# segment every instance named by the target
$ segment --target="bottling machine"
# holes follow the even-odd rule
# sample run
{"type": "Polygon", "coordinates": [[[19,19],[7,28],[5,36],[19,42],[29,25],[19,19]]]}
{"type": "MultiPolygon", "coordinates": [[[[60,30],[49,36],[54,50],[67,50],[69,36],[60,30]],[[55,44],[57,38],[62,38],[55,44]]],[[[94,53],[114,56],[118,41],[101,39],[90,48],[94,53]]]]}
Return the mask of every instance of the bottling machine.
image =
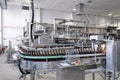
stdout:
{"type": "MultiPolygon", "coordinates": [[[[19,57],[19,63],[18,65],[19,69],[22,74],[21,78],[23,77],[25,80],[27,74],[30,74],[30,79],[32,80],[36,80],[35,75],[38,73],[43,73],[45,74],[49,72],[55,72],[56,76],[56,80],[85,80],[85,75],[91,73],[92,73],[92,79],[95,80],[95,73],[99,73],[102,79],[103,80],[116,80],[119,76],[119,72],[120,68],[119,67],[120,63],[117,61],[119,61],[120,53],[119,54],[120,41],[118,40],[104,40],[104,35],[92,35],[91,37],[88,31],[95,28],[87,27],[82,27],[74,25],[75,24],[70,25],[62,24],[65,23],[69,22],[76,23],[81,23],[86,24],[86,22],[84,21],[69,20],[61,19],[56,18],[54,24],[40,23],[38,23],[34,22],[34,7],[33,0],[31,0],[32,16],[31,22],[30,25],[26,26],[24,29],[24,37],[21,45],[18,45],[19,57]]],[[[101,33],[105,33],[106,28],[101,28],[97,28],[97,33],[99,29],[101,33]],[[101,32],[101,29],[103,29],[103,32],[101,32]]]]}
{"type": "MultiPolygon", "coordinates": [[[[65,33],[61,34],[56,31],[57,36],[51,32],[54,32],[54,27],[53,29],[51,23],[48,27],[48,24],[35,23],[34,25],[33,23],[34,28],[32,32],[33,36],[34,36],[33,43],[33,46],[30,45],[31,42],[26,42],[26,40],[23,40],[23,44],[18,46],[20,58],[19,68],[22,73],[25,77],[26,74],[31,74],[31,80],[34,80],[35,78],[35,73],[36,71],[40,73],[43,72],[43,73],[52,72],[56,71],[56,80],[66,80],[70,79],[70,72],[72,76],[72,73],[70,71],[74,70],[74,73],[76,77],[71,78],[72,79],[76,79],[77,75],[75,74],[81,73],[81,77],[82,80],[84,80],[85,79],[85,73],[89,73],[89,71],[87,72],[84,71],[94,69],[98,70],[98,72],[105,72],[104,67],[105,69],[105,54],[104,47],[100,46],[106,43],[105,42],[97,39],[96,41],[94,38],[89,39],[79,39],[81,35],[77,36],[78,37],[71,36],[71,34],[68,35],[68,32],[66,36],[65,33]],[[68,72],[64,72],[64,68],[66,70],[68,70],[68,72]],[[62,76],[63,74],[68,75],[69,76],[62,76]],[[27,43],[29,43],[28,45],[24,45],[27,43]],[[80,69],[80,73],[78,70],[78,69],[80,69]],[[61,78],[59,78],[60,76],[61,74],[61,78]],[[83,71],[82,74],[81,71],[82,71],[83,71]],[[65,36],[62,35],[64,34],[65,36]],[[51,30],[52,28],[53,30],[51,30]],[[83,74],[84,76],[82,76],[83,74]],[[26,64],[23,64],[24,63],[26,64]]],[[[58,27],[61,26],[62,26],[64,29],[65,25],[57,25],[58,27]]],[[[25,37],[24,39],[26,39],[25,37]]]]}

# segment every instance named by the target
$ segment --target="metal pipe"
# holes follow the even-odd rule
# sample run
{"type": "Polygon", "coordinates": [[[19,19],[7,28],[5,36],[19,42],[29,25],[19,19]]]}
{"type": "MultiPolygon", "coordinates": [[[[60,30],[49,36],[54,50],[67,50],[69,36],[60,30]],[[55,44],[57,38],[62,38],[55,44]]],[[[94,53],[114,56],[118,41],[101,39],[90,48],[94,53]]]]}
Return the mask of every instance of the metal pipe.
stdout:
{"type": "Polygon", "coordinates": [[[56,17],[54,20],[54,25],[53,30],[54,36],[56,33],[56,28],[57,30],[56,25],[56,17]]]}
{"type": "Polygon", "coordinates": [[[55,18],[55,20],[63,21],[68,22],[75,22],[86,23],[85,21],[81,21],[69,19],[65,19],[55,18]]]}

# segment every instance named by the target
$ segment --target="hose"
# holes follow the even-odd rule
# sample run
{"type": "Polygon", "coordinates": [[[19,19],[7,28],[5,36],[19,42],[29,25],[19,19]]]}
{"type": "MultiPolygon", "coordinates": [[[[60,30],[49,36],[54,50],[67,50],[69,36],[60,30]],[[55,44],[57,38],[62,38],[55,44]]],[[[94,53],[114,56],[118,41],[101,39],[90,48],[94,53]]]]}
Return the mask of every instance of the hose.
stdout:
{"type": "Polygon", "coordinates": [[[32,34],[34,20],[34,4],[33,0],[31,0],[31,4],[32,14],[31,21],[30,30],[30,34],[31,40],[33,43],[33,32],[32,34]]]}
{"type": "Polygon", "coordinates": [[[24,78],[24,76],[27,76],[25,75],[30,74],[30,70],[25,70],[21,68],[21,59],[19,59],[18,62],[18,66],[19,70],[22,74],[19,78],[19,80],[22,78],[24,78]]]}
{"type": "Polygon", "coordinates": [[[21,67],[21,58],[18,63],[18,67],[21,73],[27,75],[25,74],[30,74],[30,70],[23,70],[21,67]]]}

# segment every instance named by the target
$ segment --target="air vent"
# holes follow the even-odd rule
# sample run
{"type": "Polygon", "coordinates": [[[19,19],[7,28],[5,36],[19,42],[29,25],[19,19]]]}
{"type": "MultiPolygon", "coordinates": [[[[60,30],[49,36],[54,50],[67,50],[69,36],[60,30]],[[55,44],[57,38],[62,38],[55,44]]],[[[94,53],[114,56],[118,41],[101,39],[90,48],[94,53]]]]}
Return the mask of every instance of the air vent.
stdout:
{"type": "Polygon", "coordinates": [[[77,5],[76,6],[76,15],[83,15],[84,13],[84,5],[85,4],[81,3],[77,5]]]}

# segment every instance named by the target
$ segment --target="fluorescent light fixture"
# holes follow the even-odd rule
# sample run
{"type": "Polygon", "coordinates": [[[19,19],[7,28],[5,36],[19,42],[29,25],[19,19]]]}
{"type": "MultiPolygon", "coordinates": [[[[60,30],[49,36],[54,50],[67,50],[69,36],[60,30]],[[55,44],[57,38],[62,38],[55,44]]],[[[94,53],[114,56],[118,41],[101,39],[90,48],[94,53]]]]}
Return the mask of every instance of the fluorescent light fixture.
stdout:
{"type": "Polygon", "coordinates": [[[107,15],[112,16],[112,14],[110,13],[107,15]]]}
{"type": "Polygon", "coordinates": [[[76,11],[75,7],[73,10],[74,11],[76,11]]]}

